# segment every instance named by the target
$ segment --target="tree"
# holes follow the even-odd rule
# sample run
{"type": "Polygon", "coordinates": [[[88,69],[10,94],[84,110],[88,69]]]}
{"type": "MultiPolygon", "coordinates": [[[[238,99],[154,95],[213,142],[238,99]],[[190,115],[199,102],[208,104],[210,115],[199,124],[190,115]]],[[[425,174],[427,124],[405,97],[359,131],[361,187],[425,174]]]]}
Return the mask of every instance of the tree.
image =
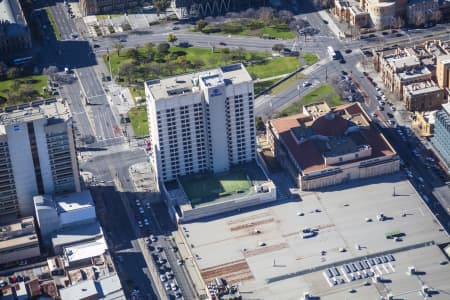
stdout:
{"type": "Polygon", "coordinates": [[[438,22],[441,20],[442,16],[442,12],[438,9],[436,10],[434,10],[431,15],[431,20],[437,23],[438,22]]]}
{"type": "Polygon", "coordinates": [[[2,61],[0,61],[0,79],[5,78],[8,70],[8,66],[2,61]]]}
{"type": "Polygon", "coordinates": [[[172,43],[176,41],[177,39],[177,38],[174,34],[170,33],[167,38],[167,42],[170,43],[172,43]]]}
{"type": "Polygon", "coordinates": [[[266,25],[270,25],[272,22],[274,15],[274,9],[272,8],[266,7],[262,7],[257,11],[258,17],[258,18],[262,23],[266,25]]]}
{"type": "Polygon", "coordinates": [[[178,56],[176,60],[176,63],[181,67],[182,67],[184,72],[186,72],[188,65],[189,67],[190,62],[187,58],[186,56],[178,56]]]}
{"type": "Polygon", "coordinates": [[[202,31],[204,27],[205,28],[207,26],[207,22],[204,20],[200,20],[196,22],[197,30],[202,31]]]}
{"type": "Polygon", "coordinates": [[[155,46],[154,43],[150,42],[149,42],[145,44],[145,49],[148,51],[146,52],[151,52],[153,51],[155,46]]]}
{"type": "Polygon", "coordinates": [[[196,69],[200,69],[204,64],[203,60],[202,60],[198,58],[193,58],[195,59],[192,59],[191,63],[193,68],[196,69]]]}
{"type": "Polygon", "coordinates": [[[10,79],[14,79],[20,76],[20,71],[19,69],[15,67],[11,67],[7,72],[7,78],[10,79]]]}
{"type": "Polygon", "coordinates": [[[286,47],[284,46],[286,45],[282,44],[277,43],[279,44],[274,44],[272,48],[273,51],[280,52],[286,47]]]}
{"type": "Polygon", "coordinates": [[[154,0],[153,3],[153,5],[157,12],[157,16],[159,17],[161,13],[165,13],[168,7],[169,9],[171,2],[170,0],[154,0]]]}
{"type": "Polygon", "coordinates": [[[42,73],[44,74],[42,75],[46,75],[50,77],[51,77],[57,73],[58,73],[58,68],[55,66],[50,66],[48,67],[43,69],[42,73]]]}
{"type": "Polygon", "coordinates": [[[113,48],[117,51],[117,55],[120,56],[120,52],[124,47],[121,43],[117,42],[115,42],[113,46],[113,48]]]}
{"type": "Polygon", "coordinates": [[[135,66],[131,63],[127,62],[125,63],[124,63],[119,66],[118,75],[119,77],[119,75],[125,79],[125,81],[130,82],[131,82],[134,77],[134,74],[136,70],[135,66]]]}
{"type": "Polygon", "coordinates": [[[158,52],[162,54],[166,54],[168,53],[170,48],[170,44],[166,43],[162,43],[158,44],[157,48],[158,52]]]}
{"type": "Polygon", "coordinates": [[[126,50],[126,57],[131,58],[135,60],[139,57],[139,53],[137,49],[133,48],[129,48],[131,49],[126,50]]]}

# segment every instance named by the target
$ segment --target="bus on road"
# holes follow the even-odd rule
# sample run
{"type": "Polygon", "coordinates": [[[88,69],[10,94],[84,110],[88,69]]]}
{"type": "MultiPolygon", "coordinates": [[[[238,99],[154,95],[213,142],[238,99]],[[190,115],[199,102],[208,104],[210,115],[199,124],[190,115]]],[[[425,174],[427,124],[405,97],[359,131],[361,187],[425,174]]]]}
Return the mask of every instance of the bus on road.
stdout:
{"type": "Polygon", "coordinates": [[[337,59],[336,53],[332,47],[330,46],[328,46],[327,49],[329,55],[332,60],[337,59]]]}

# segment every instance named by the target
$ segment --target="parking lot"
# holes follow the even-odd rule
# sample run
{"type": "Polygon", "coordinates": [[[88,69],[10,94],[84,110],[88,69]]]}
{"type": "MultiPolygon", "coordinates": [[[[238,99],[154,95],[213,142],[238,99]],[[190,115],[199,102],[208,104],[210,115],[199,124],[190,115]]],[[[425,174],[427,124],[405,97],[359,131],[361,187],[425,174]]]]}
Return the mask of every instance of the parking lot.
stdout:
{"type": "Polygon", "coordinates": [[[206,282],[214,277],[223,277],[231,283],[241,282],[241,290],[252,292],[255,297],[269,298],[284,295],[278,288],[283,285],[287,291],[296,290],[299,296],[298,279],[289,281],[292,285],[287,286],[284,281],[299,274],[313,273],[325,265],[372,256],[387,252],[396,252],[400,249],[408,246],[413,248],[422,243],[432,241],[439,243],[450,241],[448,236],[441,228],[420,197],[403,174],[398,173],[394,175],[356,182],[346,187],[332,187],[322,192],[306,192],[300,194],[302,201],[285,202],[278,205],[251,211],[238,215],[209,220],[206,227],[203,221],[185,225],[184,233],[191,246],[191,250],[206,282]],[[400,232],[401,238],[386,238],[387,233],[400,232]],[[314,231],[315,235],[303,237],[304,231],[314,231]],[[272,281],[277,283],[273,286],[266,283],[272,281]]]}

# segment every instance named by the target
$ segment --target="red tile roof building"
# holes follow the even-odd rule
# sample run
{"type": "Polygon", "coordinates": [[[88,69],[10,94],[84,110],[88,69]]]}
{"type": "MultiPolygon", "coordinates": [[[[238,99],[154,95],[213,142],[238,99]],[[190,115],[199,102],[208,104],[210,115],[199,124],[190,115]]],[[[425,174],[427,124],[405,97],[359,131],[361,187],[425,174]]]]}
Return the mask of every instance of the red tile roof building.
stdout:
{"type": "Polygon", "coordinates": [[[371,121],[371,119],[363,109],[359,103],[345,104],[331,109],[325,103],[310,104],[303,108],[303,113],[287,117],[270,120],[268,124],[267,137],[273,151],[278,160],[297,182],[301,190],[310,190],[346,182],[353,179],[366,178],[395,172],[399,170],[399,158],[394,149],[371,121]]]}

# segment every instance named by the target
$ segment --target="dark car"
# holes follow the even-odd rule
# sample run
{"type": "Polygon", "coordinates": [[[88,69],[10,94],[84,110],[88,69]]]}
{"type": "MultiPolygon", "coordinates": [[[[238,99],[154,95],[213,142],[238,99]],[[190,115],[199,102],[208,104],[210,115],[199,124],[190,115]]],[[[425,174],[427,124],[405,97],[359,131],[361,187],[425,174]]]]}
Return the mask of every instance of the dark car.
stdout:
{"type": "Polygon", "coordinates": [[[228,45],[224,42],[220,42],[219,45],[224,46],[228,45]]]}
{"type": "Polygon", "coordinates": [[[345,64],[346,63],[345,59],[341,59],[340,62],[341,64],[345,64]]]}
{"type": "Polygon", "coordinates": [[[398,33],[397,32],[396,37],[400,37],[404,35],[402,33],[398,33]]]}
{"type": "Polygon", "coordinates": [[[188,48],[192,46],[189,42],[180,42],[178,45],[178,47],[184,48],[188,48]]]}
{"type": "Polygon", "coordinates": [[[376,35],[374,34],[370,34],[369,37],[372,38],[376,37],[376,35]]]}
{"type": "Polygon", "coordinates": [[[347,54],[352,52],[352,49],[347,49],[346,48],[345,53],[347,53],[347,54]]]}
{"type": "Polygon", "coordinates": [[[345,76],[346,75],[347,75],[349,74],[345,71],[343,70],[342,69],[341,74],[345,76]]]}
{"type": "Polygon", "coordinates": [[[100,45],[98,44],[94,44],[93,47],[96,48],[100,48],[100,45]]]}
{"type": "Polygon", "coordinates": [[[390,33],[385,31],[381,33],[383,34],[381,35],[388,35],[390,33]]]}

